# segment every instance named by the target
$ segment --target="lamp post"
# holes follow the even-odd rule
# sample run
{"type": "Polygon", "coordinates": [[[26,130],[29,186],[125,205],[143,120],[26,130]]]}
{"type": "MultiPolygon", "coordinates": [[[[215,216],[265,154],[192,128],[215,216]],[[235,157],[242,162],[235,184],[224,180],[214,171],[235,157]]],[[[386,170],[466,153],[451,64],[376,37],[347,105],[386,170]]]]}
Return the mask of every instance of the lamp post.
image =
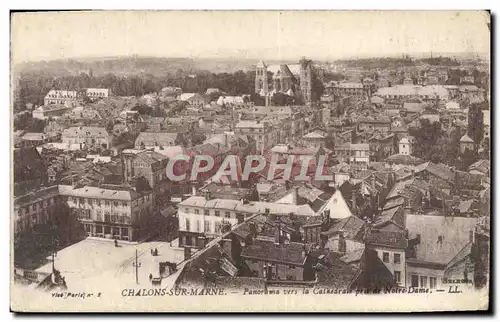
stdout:
{"type": "Polygon", "coordinates": [[[135,267],[136,283],[139,284],[138,279],[138,268],[141,267],[141,263],[139,262],[138,261],[138,252],[136,248],[135,262],[133,263],[133,267],[135,267]]]}

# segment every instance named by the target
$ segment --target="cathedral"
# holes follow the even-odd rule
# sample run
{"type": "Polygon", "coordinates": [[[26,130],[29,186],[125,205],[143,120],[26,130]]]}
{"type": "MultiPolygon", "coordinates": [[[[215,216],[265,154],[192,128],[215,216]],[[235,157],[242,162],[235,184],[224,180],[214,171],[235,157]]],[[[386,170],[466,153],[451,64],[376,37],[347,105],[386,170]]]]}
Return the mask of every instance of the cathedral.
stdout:
{"type": "Polygon", "coordinates": [[[260,95],[267,98],[272,97],[273,94],[278,93],[283,93],[301,100],[302,101],[307,104],[312,103],[312,82],[313,64],[311,60],[307,60],[304,58],[297,64],[293,64],[287,65],[283,64],[279,65],[267,65],[262,61],[259,62],[256,67],[255,92],[260,95]],[[269,72],[273,76],[268,76],[269,72]]]}

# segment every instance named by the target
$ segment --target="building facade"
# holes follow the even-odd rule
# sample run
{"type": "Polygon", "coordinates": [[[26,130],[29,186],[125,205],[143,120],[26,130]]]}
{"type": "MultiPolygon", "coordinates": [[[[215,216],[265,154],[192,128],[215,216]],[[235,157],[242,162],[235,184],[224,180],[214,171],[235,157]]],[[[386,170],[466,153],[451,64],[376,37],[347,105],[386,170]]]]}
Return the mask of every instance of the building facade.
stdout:
{"type": "Polygon", "coordinates": [[[271,125],[271,122],[267,121],[240,121],[236,126],[235,130],[235,134],[240,135],[245,135],[251,137],[255,142],[257,152],[263,154],[265,150],[272,148],[278,141],[278,129],[271,125]]]}
{"type": "Polygon", "coordinates": [[[81,95],[77,91],[61,90],[50,90],[46,95],[44,99],[44,105],[61,104],[69,107],[73,107],[77,105],[81,101],[81,95]]]}
{"type": "Polygon", "coordinates": [[[139,235],[139,228],[143,220],[152,213],[153,207],[153,198],[152,191],[147,191],[143,193],[138,193],[132,189],[105,187],[107,188],[86,186],[82,187],[65,186],[61,185],[59,189],[62,200],[67,203],[70,209],[70,215],[78,218],[88,236],[93,236],[114,239],[134,241],[138,239],[139,235]]]}
{"type": "Polygon", "coordinates": [[[108,133],[106,129],[101,127],[91,127],[81,126],[79,127],[71,127],[63,131],[62,136],[62,142],[68,146],[75,145],[80,145],[80,149],[89,148],[103,149],[107,149],[111,148],[112,140],[112,135],[108,133]]]}

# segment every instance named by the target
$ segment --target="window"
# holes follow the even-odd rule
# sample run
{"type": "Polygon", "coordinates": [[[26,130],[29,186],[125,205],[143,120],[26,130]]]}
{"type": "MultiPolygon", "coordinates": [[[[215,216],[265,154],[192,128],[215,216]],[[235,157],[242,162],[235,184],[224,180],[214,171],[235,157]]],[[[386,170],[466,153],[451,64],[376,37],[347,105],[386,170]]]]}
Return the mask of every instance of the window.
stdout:
{"type": "Polygon", "coordinates": [[[118,221],[117,220],[117,216],[116,215],[112,215],[111,217],[111,221],[114,222],[118,221]]]}
{"type": "Polygon", "coordinates": [[[389,253],[387,252],[383,252],[383,262],[385,263],[389,263],[389,253]]]}
{"type": "Polygon", "coordinates": [[[185,221],[185,225],[186,231],[189,231],[190,229],[190,222],[188,218],[186,218],[185,221]]]}
{"type": "Polygon", "coordinates": [[[411,275],[411,287],[418,287],[418,284],[419,280],[418,275],[411,275]]]}
{"type": "Polygon", "coordinates": [[[394,254],[394,263],[396,264],[400,264],[401,262],[401,255],[399,254],[394,254]]]}
{"type": "Polygon", "coordinates": [[[289,268],[290,269],[295,269],[295,266],[290,265],[289,268]]]}
{"type": "Polygon", "coordinates": [[[125,207],[127,207],[127,202],[122,202],[122,206],[125,207]]]}
{"type": "Polygon", "coordinates": [[[209,216],[210,214],[209,210],[204,210],[204,214],[205,216],[209,216]]]}
{"type": "Polygon", "coordinates": [[[106,213],[104,217],[106,219],[103,221],[107,222],[110,222],[110,214],[108,213],[106,213]]]}
{"type": "Polygon", "coordinates": [[[420,287],[424,287],[423,288],[427,287],[427,277],[425,276],[420,276],[420,287]]]}
{"type": "Polygon", "coordinates": [[[430,288],[432,289],[436,288],[437,280],[437,278],[435,277],[430,277],[429,280],[430,284],[430,288]]]}
{"type": "Polygon", "coordinates": [[[195,209],[194,212],[195,214],[199,215],[200,211],[199,213],[199,209],[195,209]]]}
{"type": "Polygon", "coordinates": [[[209,233],[210,231],[210,221],[204,221],[204,232],[209,233]]]}
{"type": "Polygon", "coordinates": [[[110,206],[110,202],[106,200],[105,203],[106,206],[110,206]]]}
{"type": "Polygon", "coordinates": [[[189,213],[189,208],[185,208],[184,211],[185,213],[189,213]]]}
{"type": "Polygon", "coordinates": [[[198,219],[196,222],[196,230],[197,232],[201,232],[200,222],[198,219]]]}
{"type": "Polygon", "coordinates": [[[396,283],[401,283],[401,272],[399,271],[394,271],[394,278],[396,283]]]}
{"type": "Polygon", "coordinates": [[[115,207],[118,207],[118,202],[115,201],[113,204],[115,207]]]}
{"type": "Polygon", "coordinates": [[[230,217],[230,212],[225,212],[225,218],[230,218],[231,216],[230,217]]]}
{"type": "Polygon", "coordinates": [[[217,211],[215,211],[215,216],[219,217],[220,215],[220,211],[215,210],[217,211]]]}

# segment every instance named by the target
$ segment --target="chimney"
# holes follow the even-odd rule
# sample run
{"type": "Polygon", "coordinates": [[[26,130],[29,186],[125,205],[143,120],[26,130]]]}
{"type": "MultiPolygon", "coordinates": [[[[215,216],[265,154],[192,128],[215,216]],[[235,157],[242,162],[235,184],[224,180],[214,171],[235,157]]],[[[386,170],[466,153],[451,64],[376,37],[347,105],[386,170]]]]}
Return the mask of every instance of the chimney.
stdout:
{"type": "Polygon", "coordinates": [[[356,212],[356,191],[354,186],[353,186],[351,198],[351,202],[352,212],[354,215],[356,212]]]}
{"type": "Polygon", "coordinates": [[[257,231],[256,224],[254,222],[250,222],[249,225],[250,235],[255,238],[257,235],[257,231]]]}
{"type": "Polygon", "coordinates": [[[189,247],[184,247],[184,260],[189,260],[191,257],[191,248],[189,247]]]}
{"type": "Polygon", "coordinates": [[[281,229],[280,225],[278,225],[275,231],[275,239],[274,241],[275,245],[279,245],[281,240],[281,236],[280,235],[281,233],[281,229]]]}
{"type": "Polygon", "coordinates": [[[326,210],[324,212],[323,224],[327,226],[329,225],[330,221],[330,209],[326,210]]]}
{"type": "Polygon", "coordinates": [[[232,252],[232,240],[230,239],[222,239],[222,247],[225,252],[229,255],[231,256],[232,252]]]}
{"type": "Polygon", "coordinates": [[[344,235],[342,231],[340,232],[339,233],[338,252],[341,254],[345,254],[346,252],[346,243],[344,235]]]}
{"type": "Polygon", "coordinates": [[[192,189],[192,194],[191,192],[192,196],[196,196],[196,188],[193,184],[192,189]]]}

